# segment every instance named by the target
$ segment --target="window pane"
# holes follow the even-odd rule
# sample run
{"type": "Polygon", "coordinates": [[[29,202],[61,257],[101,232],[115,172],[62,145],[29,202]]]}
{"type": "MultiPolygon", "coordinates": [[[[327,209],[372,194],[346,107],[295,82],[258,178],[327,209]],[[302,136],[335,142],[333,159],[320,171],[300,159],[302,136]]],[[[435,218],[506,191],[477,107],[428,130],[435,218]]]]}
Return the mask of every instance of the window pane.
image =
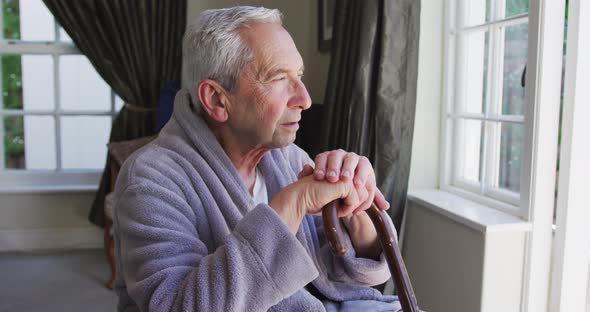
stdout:
{"type": "Polygon", "coordinates": [[[21,0],[20,11],[20,30],[21,40],[26,41],[55,41],[55,27],[54,18],[45,5],[41,0],[21,0]]]}
{"type": "Polygon", "coordinates": [[[61,118],[61,139],[62,167],[65,169],[100,169],[104,167],[106,159],[108,138],[110,133],[111,123],[111,117],[107,116],[103,117],[87,116],[69,116],[61,118]]]}
{"type": "Polygon", "coordinates": [[[460,48],[456,62],[458,70],[457,97],[458,109],[460,113],[469,113],[480,114],[484,113],[487,99],[487,90],[489,54],[489,39],[488,32],[473,32],[462,34],[458,37],[458,43],[460,48]]]}
{"type": "Polygon", "coordinates": [[[23,100],[25,110],[54,110],[54,70],[53,57],[49,55],[22,55],[22,62],[23,100]]]}
{"type": "Polygon", "coordinates": [[[60,56],[60,86],[61,108],[65,110],[93,110],[110,111],[111,107],[111,103],[110,88],[98,74],[85,56],[77,55],[60,56]]]}
{"type": "Polygon", "coordinates": [[[19,4],[19,0],[2,0],[2,9],[3,19],[2,17],[3,25],[3,38],[8,39],[20,39],[20,23],[19,4]]]}
{"type": "Polygon", "coordinates": [[[2,88],[3,92],[2,97],[3,108],[8,109],[43,110],[53,110],[54,106],[54,90],[53,59],[51,55],[2,55],[2,88]]]}
{"type": "Polygon", "coordinates": [[[55,138],[54,133],[55,127],[54,118],[51,116],[7,116],[3,118],[4,140],[4,164],[6,168],[17,169],[55,169],[55,138]]]}
{"type": "Polygon", "coordinates": [[[523,154],[523,140],[524,128],[522,124],[502,123],[501,128],[500,158],[498,182],[499,187],[516,192],[520,192],[520,180],[521,166],[523,154]]]}
{"type": "Polygon", "coordinates": [[[60,41],[65,42],[72,42],[72,40],[71,38],[64,29],[60,26],[59,29],[59,35],[60,41]]]}
{"type": "Polygon", "coordinates": [[[525,90],[521,83],[523,72],[527,62],[528,44],[528,23],[508,27],[505,29],[503,79],[502,114],[509,115],[523,115],[525,107],[525,98],[524,96],[525,90]]]}
{"type": "Polygon", "coordinates": [[[506,12],[505,16],[508,17],[528,12],[528,7],[529,1],[527,0],[505,0],[505,6],[506,4],[505,11],[506,12]]]}
{"type": "Polygon", "coordinates": [[[24,131],[23,118],[20,116],[8,116],[2,118],[3,126],[3,155],[5,168],[20,169],[25,167],[25,156],[24,131]]]}
{"type": "Polygon", "coordinates": [[[459,28],[484,24],[488,22],[496,21],[500,20],[528,12],[528,6],[529,0],[459,0],[457,5],[458,13],[458,24],[459,28]]]}
{"type": "Polygon", "coordinates": [[[22,109],[23,105],[22,92],[22,74],[21,55],[1,55],[0,58],[1,62],[0,64],[2,71],[2,109],[22,109]]]}
{"type": "Polygon", "coordinates": [[[456,138],[457,136],[456,148],[458,157],[456,159],[456,168],[458,177],[467,180],[478,183],[481,180],[480,173],[481,160],[483,144],[482,127],[482,122],[478,120],[469,120],[459,119],[456,123],[456,138]]]}
{"type": "Polygon", "coordinates": [[[493,0],[459,0],[457,6],[458,4],[458,27],[466,27],[478,25],[483,24],[490,21],[491,17],[493,0]]]}
{"type": "Polygon", "coordinates": [[[124,105],[124,101],[117,95],[115,95],[115,111],[118,112],[121,110],[124,105]]]}
{"type": "Polygon", "coordinates": [[[55,130],[55,120],[53,116],[25,116],[24,121],[25,131],[26,169],[56,169],[56,153],[55,130]]]}

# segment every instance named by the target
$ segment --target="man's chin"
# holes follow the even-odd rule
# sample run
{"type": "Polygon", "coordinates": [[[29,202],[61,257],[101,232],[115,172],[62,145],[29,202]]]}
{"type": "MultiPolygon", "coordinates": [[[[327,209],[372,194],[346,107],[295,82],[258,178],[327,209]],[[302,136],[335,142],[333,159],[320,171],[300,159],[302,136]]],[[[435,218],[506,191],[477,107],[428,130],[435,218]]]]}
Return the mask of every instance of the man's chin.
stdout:
{"type": "Polygon", "coordinates": [[[289,145],[294,143],[295,141],[296,136],[294,133],[293,135],[285,136],[279,138],[275,138],[275,140],[273,140],[272,148],[283,148],[288,146],[289,145]]]}

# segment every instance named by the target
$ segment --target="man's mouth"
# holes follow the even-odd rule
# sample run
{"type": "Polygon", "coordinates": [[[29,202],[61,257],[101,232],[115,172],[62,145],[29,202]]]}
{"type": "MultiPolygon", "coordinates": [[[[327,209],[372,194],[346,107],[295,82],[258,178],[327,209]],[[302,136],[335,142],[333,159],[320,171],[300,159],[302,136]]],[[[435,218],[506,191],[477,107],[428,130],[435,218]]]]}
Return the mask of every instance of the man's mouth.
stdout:
{"type": "Polygon", "coordinates": [[[283,123],[282,126],[289,129],[293,129],[295,130],[299,128],[299,121],[293,121],[295,122],[291,122],[283,123]]]}

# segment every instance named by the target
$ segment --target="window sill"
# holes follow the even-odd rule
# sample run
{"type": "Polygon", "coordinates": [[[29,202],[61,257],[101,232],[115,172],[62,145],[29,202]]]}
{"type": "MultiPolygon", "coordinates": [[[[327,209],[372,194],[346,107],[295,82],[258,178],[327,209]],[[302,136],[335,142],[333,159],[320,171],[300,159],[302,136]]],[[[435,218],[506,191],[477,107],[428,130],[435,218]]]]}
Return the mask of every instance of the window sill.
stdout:
{"type": "Polygon", "coordinates": [[[96,171],[64,171],[60,172],[52,171],[33,170],[27,171],[10,171],[8,170],[0,173],[0,194],[40,193],[66,193],[93,192],[97,191],[102,172],[96,171]]]}
{"type": "Polygon", "coordinates": [[[426,208],[438,214],[442,215],[482,233],[501,231],[532,231],[532,225],[518,217],[484,205],[466,199],[454,194],[448,192],[435,189],[430,189],[426,190],[417,190],[408,192],[408,200],[417,203],[426,208]]]}
{"type": "Polygon", "coordinates": [[[28,194],[37,193],[41,194],[46,193],[77,193],[96,192],[98,189],[98,185],[57,185],[49,186],[36,185],[32,186],[12,186],[14,187],[2,186],[0,188],[0,194],[21,194],[25,193],[28,194]]]}

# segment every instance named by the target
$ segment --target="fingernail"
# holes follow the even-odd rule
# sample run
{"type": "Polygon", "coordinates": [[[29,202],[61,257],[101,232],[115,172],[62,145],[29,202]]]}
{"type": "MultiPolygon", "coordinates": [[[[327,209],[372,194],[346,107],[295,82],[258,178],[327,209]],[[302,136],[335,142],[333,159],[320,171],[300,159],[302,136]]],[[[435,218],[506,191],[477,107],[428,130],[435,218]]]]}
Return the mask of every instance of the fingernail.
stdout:
{"type": "Polygon", "coordinates": [[[336,177],[336,173],[333,171],[329,171],[327,175],[329,177],[336,177]]]}
{"type": "Polygon", "coordinates": [[[348,171],[344,171],[342,174],[342,176],[346,177],[350,177],[350,172],[348,171]]]}
{"type": "Polygon", "coordinates": [[[322,170],[318,170],[316,171],[317,175],[323,175],[324,173],[324,171],[322,170]]]}

